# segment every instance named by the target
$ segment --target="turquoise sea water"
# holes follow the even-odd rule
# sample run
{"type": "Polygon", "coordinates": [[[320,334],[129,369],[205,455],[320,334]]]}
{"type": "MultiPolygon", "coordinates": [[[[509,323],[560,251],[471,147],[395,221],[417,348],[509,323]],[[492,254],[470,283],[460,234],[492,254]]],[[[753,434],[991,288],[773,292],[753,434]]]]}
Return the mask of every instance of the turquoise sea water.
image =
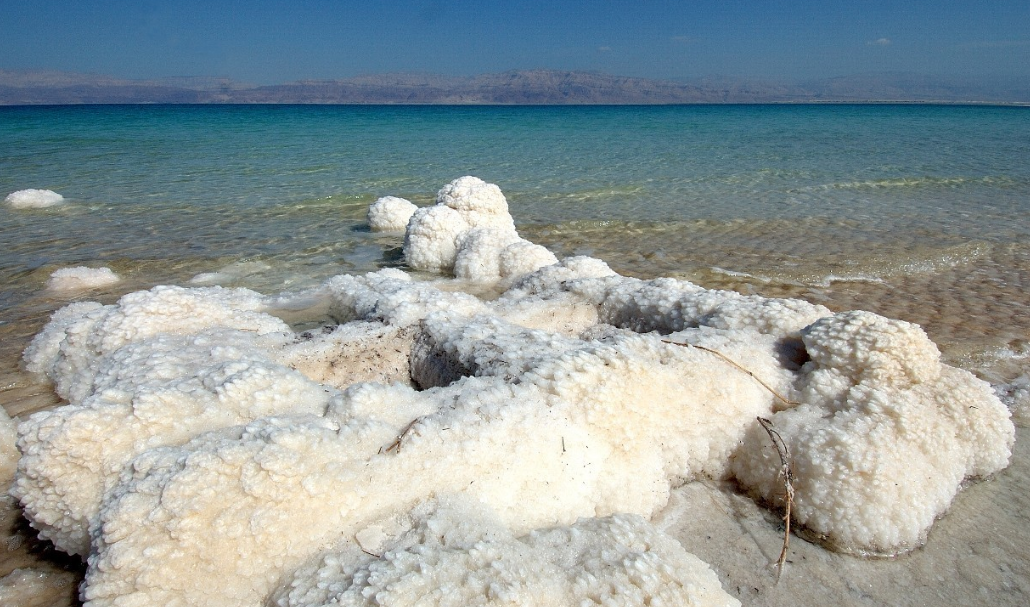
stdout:
{"type": "Polygon", "coordinates": [[[621,272],[643,276],[674,274],[706,284],[813,298],[838,307],[871,307],[924,324],[939,342],[986,338],[991,347],[1009,347],[1030,329],[1030,315],[1022,280],[1027,279],[1030,185],[1030,110],[1000,106],[769,106],[569,107],[117,106],[0,108],[0,194],[33,187],[58,191],[69,203],[56,208],[0,211],[0,325],[19,334],[35,329],[59,301],[40,293],[48,276],[59,267],[105,264],[128,279],[120,290],[168,282],[184,283],[197,274],[230,268],[222,283],[273,291],[312,284],[334,274],[401,264],[398,239],[368,232],[364,212],[378,196],[395,195],[428,205],[439,187],[458,176],[473,174],[502,187],[522,234],[560,254],[587,253],[602,257],[621,272]]]}
{"type": "MultiPolygon", "coordinates": [[[[218,283],[272,293],[316,284],[331,275],[403,266],[400,236],[370,233],[364,220],[368,205],[380,196],[393,195],[430,205],[439,187],[461,175],[475,175],[502,187],[521,235],[562,255],[585,253],[602,258],[621,273],[646,277],[672,274],[712,287],[804,298],[838,309],[862,308],[922,324],[950,360],[1010,391],[1030,383],[1030,109],[996,107],[815,105],[809,106],[546,107],[118,106],[0,108],[0,197],[27,188],[51,189],[65,196],[66,204],[42,209],[0,209],[0,402],[14,415],[54,403],[47,390],[18,369],[20,352],[53,310],[77,299],[112,301],[125,292],[167,283],[187,285],[198,274],[218,272],[218,283]],[[57,268],[107,265],[125,279],[116,286],[73,295],[47,292],[45,282],[57,268]]],[[[2,567],[37,566],[38,552],[1,562],[2,567]]]]}

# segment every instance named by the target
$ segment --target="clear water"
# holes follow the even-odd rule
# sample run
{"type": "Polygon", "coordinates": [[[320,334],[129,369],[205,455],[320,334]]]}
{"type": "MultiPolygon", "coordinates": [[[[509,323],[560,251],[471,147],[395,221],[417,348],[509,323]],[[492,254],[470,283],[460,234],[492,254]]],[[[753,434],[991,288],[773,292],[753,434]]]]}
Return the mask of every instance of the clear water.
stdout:
{"type": "MultiPolygon", "coordinates": [[[[473,174],[502,187],[522,235],[561,254],[587,253],[604,259],[622,273],[644,277],[673,274],[712,287],[810,299],[837,309],[861,308],[921,323],[950,360],[998,384],[1030,383],[1030,109],[997,107],[818,106],[543,107],[133,106],[0,108],[0,195],[27,188],[49,188],[66,196],[66,205],[25,211],[0,205],[0,402],[14,415],[54,404],[47,389],[18,369],[20,352],[52,311],[72,300],[43,288],[53,270],[77,265],[109,266],[126,279],[119,285],[73,296],[109,302],[128,291],[169,283],[186,284],[199,273],[222,271],[222,284],[273,292],[314,284],[331,275],[402,266],[399,236],[372,234],[364,223],[367,206],[381,195],[396,195],[429,205],[440,186],[459,176],[473,174]]],[[[0,558],[3,568],[43,566],[36,548],[0,558]]],[[[1024,456],[1012,466],[1026,476],[1024,456]]],[[[998,516],[1018,520],[1013,509],[998,516]]]]}
{"type": "Polygon", "coordinates": [[[400,264],[399,239],[371,234],[363,224],[366,206],[381,195],[398,195],[428,205],[441,184],[470,173],[502,186],[522,234],[563,254],[588,253],[600,256],[624,273],[646,276],[674,274],[706,284],[819,299],[838,307],[869,307],[924,324],[944,347],[965,348],[981,337],[1008,349],[1030,329],[1026,293],[1030,196],[1030,116],[1026,108],[926,106],[445,107],[263,106],[89,106],[0,108],[0,194],[27,188],[55,189],[70,201],[59,208],[0,212],[0,322],[38,329],[39,320],[59,303],[40,291],[52,271],[70,265],[107,265],[129,279],[119,289],[185,282],[198,273],[233,267],[231,283],[268,292],[310,284],[332,275],[400,264]],[[983,322],[951,317],[946,304],[966,301],[983,322]]]}

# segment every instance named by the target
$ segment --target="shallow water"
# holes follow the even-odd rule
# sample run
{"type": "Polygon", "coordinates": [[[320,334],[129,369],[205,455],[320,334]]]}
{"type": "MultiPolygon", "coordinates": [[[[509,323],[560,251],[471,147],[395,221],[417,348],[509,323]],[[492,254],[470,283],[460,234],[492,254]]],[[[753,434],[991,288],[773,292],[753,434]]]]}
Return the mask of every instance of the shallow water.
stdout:
{"type": "MultiPolygon", "coordinates": [[[[28,210],[0,206],[0,400],[12,416],[55,405],[50,391],[19,369],[20,352],[54,309],[77,299],[115,300],[121,294],[163,283],[186,284],[199,273],[220,272],[219,283],[271,293],[315,284],[332,275],[403,266],[400,236],[369,233],[363,219],[368,204],[381,195],[397,195],[428,205],[440,185],[469,173],[501,186],[522,235],[563,255],[587,254],[602,258],[623,275],[684,277],[707,287],[809,299],[837,310],[860,308],[919,323],[940,346],[948,362],[970,369],[1017,398],[1012,402],[1018,426],[1026,427],[1029,406],[1019,386],[1030,382],[1030,168],[1030,110],[1014,108],[907,106],[722,106],[575,108],[200,106],[107,106],[55,108],[0,108],[0,196],[25,188],[49,188],[66,196],[63,206],[28,210]],[[76,265],[107,266],[124,278],[116,287],[69,295],[47,292],[44,284],[54,270],[76,265]]],[[[934,545],[936,535],[975,533],[960,522],[990,512],[976,566],[1000,571],[1013,593],[992,595],[991,604],[1023,604],[1029,592],[1030,538],[1023,518],[1029,453],[1018,445],[1013,466],[1000,477],[960,495],[954,510],[931,536],[931,545],[885,574],[883,566],[803,548],[806,559],[822,559],[861,575],[885,575],[919,584],[966,540],[934,545]]],[[[9,548],[0,558],[0,579],[17,567],[47,572],[41,584],[68,599],[75,568],[33,543],[9,505],[3,510],[9,548]]],[[[976,576],[946,575],[943,596],[978,597],[965,592],[976,576]]],[[[739,594],[727,572],[740,569],[688,544],[719,571],[729,592],[739,594]]],[[[879,589],[861,600],[881,605],[902,592],[879,589]]],[[[743,526],[758,513],[741,511],[719,524],[743,526]]],[[[744,604],[767,604],[741,585],[744,604]]],[[[836,595],[801,593],[811,605],[836,595]]],[[[732,494],[719,489],[712,498],[734,504],[732,494]]],[[[702,499],[690,488],[681,498],[702,499]]]]}

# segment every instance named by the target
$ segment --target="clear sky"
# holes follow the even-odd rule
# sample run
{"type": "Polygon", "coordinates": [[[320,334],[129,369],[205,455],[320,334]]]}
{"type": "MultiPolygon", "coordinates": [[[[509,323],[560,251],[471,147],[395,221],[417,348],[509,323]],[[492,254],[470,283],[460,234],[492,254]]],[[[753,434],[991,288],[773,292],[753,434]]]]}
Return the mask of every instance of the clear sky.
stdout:
{"type": "Polygon", "coordinates": [[[1030,81],[1030,0],[701,0],[697,1],[619,0],[455,0],[0,0],[0,69],[46,69],[97,73],[132,79],[180,76],[225,76],[259,85],[309,78],[328,79],[383,72],[417,72],[464,75],[522,69],[592,70],[621,75],[677,79],[719,75],[789,80],[883,71],[907,71],[946,76],[993,76],[1030,81]]]}

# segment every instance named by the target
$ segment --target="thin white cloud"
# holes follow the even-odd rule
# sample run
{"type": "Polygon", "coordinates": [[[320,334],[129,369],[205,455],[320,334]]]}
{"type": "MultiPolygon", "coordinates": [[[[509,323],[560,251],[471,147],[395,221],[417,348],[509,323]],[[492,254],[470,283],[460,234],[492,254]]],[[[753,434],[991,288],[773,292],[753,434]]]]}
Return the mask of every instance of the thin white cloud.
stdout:
{"type": "Polygon", "coordinates": [[[1030,40],[996,40],[994,41],[985,41],[966,43],[959,45],[959,48],[970,49],[995,48],[1013,48],[1026,47],[1030,46],[1030,40]]]}
{"type": "Polygon", "coordinates": [[[675,36],[671,37],[671,40],[678,43],[690,44],[698,41],[698,39],[692,36],[682,35],[678,35],[680,36],[675,36]]]}
{"type": "Polygon", "coordinates": [[[599,52],[609,52],[613,49],[609,46],[601,46],[597,48],[599,52]]]}
{"type": "Polygon", "coordinates": [[[890,39],[883,37],[885,38],[880,38],[875,40],[869,41],[866,44],[870,46],[889,46],[893,43],[890,39]]]}

